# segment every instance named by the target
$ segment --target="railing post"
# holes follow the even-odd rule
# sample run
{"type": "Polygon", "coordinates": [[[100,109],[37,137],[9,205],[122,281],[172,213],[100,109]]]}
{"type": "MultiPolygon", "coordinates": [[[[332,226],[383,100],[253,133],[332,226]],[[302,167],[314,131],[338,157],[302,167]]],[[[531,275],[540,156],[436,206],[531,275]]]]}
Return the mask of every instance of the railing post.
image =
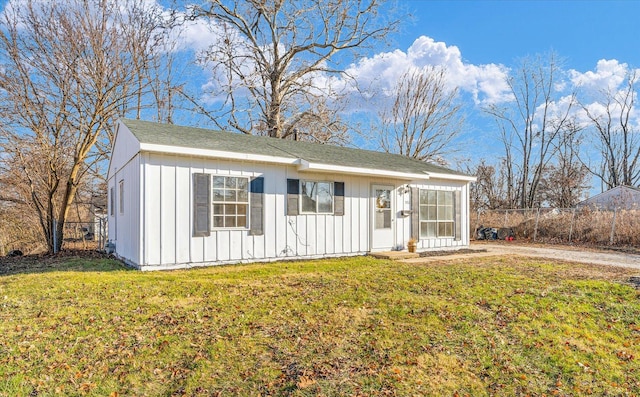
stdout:
{"type": "Polygon", "coordinates": [[[540,207],[538,207],[537,211],[536,220],[535,224],[534,231],[533,241],[536,242],[537,236],[538,225],[540,212],[540,207]]]}
{"type": "Polygon", "coordinates": [[[572,215],[572,217],[570,227],[569,237],[568,242],[571,243],[572,241],[572,234],[574,225],[576,210],[577,209],[573,208],[572,215]]]}

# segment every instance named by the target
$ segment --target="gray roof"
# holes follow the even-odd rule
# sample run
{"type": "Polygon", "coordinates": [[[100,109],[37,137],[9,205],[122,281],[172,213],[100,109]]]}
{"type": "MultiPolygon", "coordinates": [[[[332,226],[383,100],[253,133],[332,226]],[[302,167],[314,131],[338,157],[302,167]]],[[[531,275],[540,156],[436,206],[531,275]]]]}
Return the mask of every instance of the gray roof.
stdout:
{"type": "Polygon", "coordinates": [[[127,119],[121,120],[141,143],[213,150],[300,159],[313,163],[394,171],[406,173],[437,173],[455,176],[465,176],[465,174],[443,167],[406,157],[401,155],[332,145],[271,138],[262,136],[257,136],[151,122],[127,119]]]}

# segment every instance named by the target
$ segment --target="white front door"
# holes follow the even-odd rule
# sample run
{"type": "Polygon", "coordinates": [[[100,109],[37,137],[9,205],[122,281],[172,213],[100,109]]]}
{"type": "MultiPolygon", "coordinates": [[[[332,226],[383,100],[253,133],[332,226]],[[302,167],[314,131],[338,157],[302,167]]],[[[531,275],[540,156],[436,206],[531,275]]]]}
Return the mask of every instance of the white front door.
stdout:
{"type": "Polygon", "coordinates": [[[394,206],[393,197],[394,187],[385,185],[372,185],[372,203],[371,207],[372,211],[372,217],[371,221],[372,229],[371,251],[389,250],[393,248],[394,244],[394,206]]]}

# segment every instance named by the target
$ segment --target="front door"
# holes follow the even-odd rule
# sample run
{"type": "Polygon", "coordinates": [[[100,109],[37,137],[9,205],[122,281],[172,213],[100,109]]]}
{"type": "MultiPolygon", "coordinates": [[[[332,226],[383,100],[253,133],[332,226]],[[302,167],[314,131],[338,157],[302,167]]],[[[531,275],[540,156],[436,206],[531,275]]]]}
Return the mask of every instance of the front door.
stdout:
{"type": "Polygon", "coordinates": [[[371,251],[389,250],[393,248],[394,242],[393,225],[394,227],[393,196],[394,187],[385,185],[372,185],[372,203],[371,207],[372,211],[372,236],[371,251]]]}

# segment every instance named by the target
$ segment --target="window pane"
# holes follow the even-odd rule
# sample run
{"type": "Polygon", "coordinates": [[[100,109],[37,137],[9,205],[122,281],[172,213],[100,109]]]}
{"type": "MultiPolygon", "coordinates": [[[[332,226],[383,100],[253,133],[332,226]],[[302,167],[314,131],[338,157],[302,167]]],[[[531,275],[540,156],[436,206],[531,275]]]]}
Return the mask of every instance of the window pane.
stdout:
{"type": "Polygon", "coordinates": [[[419,202],[420,204],[424,205],[428,204],[428,190],[420,189],[419,202]]]}
{"type": "Polygon", "coordinates": [[[317,198],[318,204],[318,212],[325,213],[329,213],[333,212],[333,198],[331,184],[332,183],[322,182],[317,183],[318,194],[317,198]]]}
{"type": "Polygon", "coordinates": [[[239,204],[237,206],[237,214],[242,215],[246,215],[247,213],[247,205],[239,204]]]}
{"type": "Polygon", "coordinates": [[[225,180],[225,187],[229,189],[236,189],[237,185],[237,178],[233,177],[226,177],[225,180]]]}
{"type": "Polygon", "coordinates": [[[447,220],[453,220],[453,208],[452,206],[449,206],[445,207],[444,218],[442,219],[447,220]]]}
{"type": "Polygon", "coordinates": [[[437,218],[436,209],[438,208],[434,206],[429,206],[428,209],[428,217],[425,219],[432,220],[436,220],[437,218]]]}
{"type": "Polygon", "coordinates": [[[215,216],[214,219],[214,223],[213,221],[214,227],[223,227],[224,225],[224,218],[221,216],[215,216]]]}
{"type": "Polygon", "coordinates": [[[375,216],[375,228],[378,229],[386,229],[391,228],[391,211],[382,209],[383,210],[377,210],[375,216]]]}
{"type": "Polygon", "coordinates": [[[230,202],[234,202],[237,201],[237,192],[234,190],[226,190],[225,192],[225,196],[224,201],[230,202]]]}
{"type": "Polygon", "coordinates": [[[237,200],[240,202],[248,202],[248,191],[246,190],[238,190],[237,195],[237,200]]]}
{"type": "Polygon", "coordinates": [[[234,204],[226,204],[225,206],[224,204],[225,210],[224,214],[227,215],[235,215],[236,213],[236,205],[234,204]]]}
{"type": "Polygon", "coordinates": [[[435,232],[436,224],[435,222],[421,222],[420,225],[420,237],[423,238],[431,238],[436,236],[435,232]]]}
{"type": "Polygon", "coordinates": [[[316,199],[315,201],[316,191],[317,187],[315,182],[305,181],[301,183],[301,190],[302,212],[316,212],[316,199]]]}
{"type": "Polygon", "coordinates": [[[214,216],[215,215],[223,215],[224,213],[224,206],[221,204],[214,204],[213,209],[214,216]]]}
{"type": "Polygon", "coordinates": [[[247,227],[247,220],[246,216],[238,216],[237,219],[237,227],[247,227]]]}
{"type": "Polygon", "coordinates": [[[225,216],[224,219],[225,227],[236,227],[236,217],[234,216],[225,216]]]}
{"type": "Polygon", "coordinates": [[[218,188],[220,189],[224,187],[224,177],[214,176],[213,179],[213,188],[218,188]]]}
{"type": "Polygon", "coordinates": [[[452,237],[453,235],[453,223],[451,222],[439,222],[438,225],[438,236],[441,237],[452,237]]]}
{"type": "Polygon", "coordinates": [[[428,203],[431,204],[436,204],[436,191],[432,190],[429,190],[428,193],[428,203]]]}
{"type": "Polygon", "coordinates": [[[380,209],[388,208],[392,207],[390,205],[390,190],[386,189],[376,189],[376,207],[380,209]]]}
{"type": "Polygon", "coordinates": [[[316,212],[316,201],[311,198],[307,196],[302,196],[302,212],[316,212]]]}
{"type": "Polygon", "coordinates": [[[223,201],[224,199],[224,190],[220,189],[214,189],[213,192],[213,201],[223,201]]]}
{"type": "Polygon", "coordinates": [[[237,187],[239,190],[243,190],[248,191],[248,179],[246,178],[236,178],[237,180],[237,187]]]}
{"type": "Polygon", "coordinates": [[[444,191],[438,191],[438,205],[452,205],[452,192],[444,191]]]}
{"type": "Polygon", "coordinates": [[[424,206],[420,206],[420,213],[419,215],[421,220],[425,220],[429,219],[428,212],[428,208],[430,207],[424,206]]]}

